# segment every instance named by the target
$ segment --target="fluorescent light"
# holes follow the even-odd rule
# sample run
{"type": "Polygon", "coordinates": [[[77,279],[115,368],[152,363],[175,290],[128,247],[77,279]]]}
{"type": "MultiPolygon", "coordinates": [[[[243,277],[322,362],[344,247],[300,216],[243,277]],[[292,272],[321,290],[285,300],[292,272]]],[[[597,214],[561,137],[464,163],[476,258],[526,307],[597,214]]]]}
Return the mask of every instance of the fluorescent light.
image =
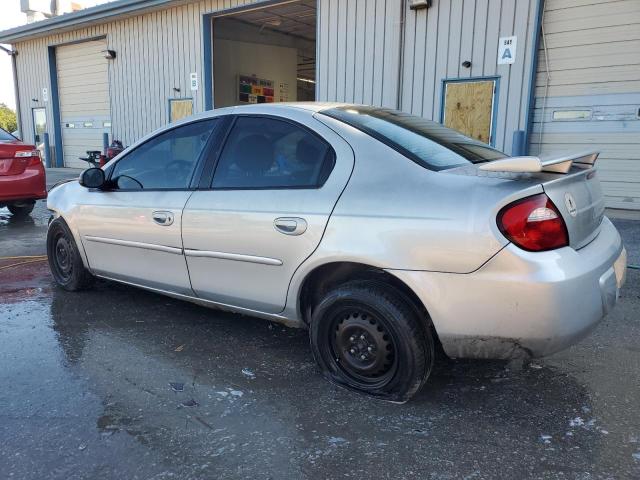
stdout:
{"type": "Polygon", "coordinates": [[[298,77],[297,80],[300,81],[304,82],[309,83],[315,84],[317,82],[314,80],[303,78],[298,77]]]}

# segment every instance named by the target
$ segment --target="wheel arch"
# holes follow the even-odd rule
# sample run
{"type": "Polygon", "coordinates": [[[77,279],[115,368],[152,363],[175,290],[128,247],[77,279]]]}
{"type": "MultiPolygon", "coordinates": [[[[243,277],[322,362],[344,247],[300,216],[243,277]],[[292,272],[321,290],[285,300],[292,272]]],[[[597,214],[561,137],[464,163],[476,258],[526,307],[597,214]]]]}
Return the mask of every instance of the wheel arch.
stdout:
{"type": "Polygon", "coordinates": [[[427,308],[414,291],[402,280],[381,268],[363,263],[348,261],[334,261],[317,266],[306,275],[301,283],[297,298],[300,317],[304,324],[308,325],[314,308],[328,291],[344,283],[361,280],[378,282],[391,287],[407,299],[422,321],[425,329],[430,329],[437,347],[441,349],[440,341],[427,308]]]}

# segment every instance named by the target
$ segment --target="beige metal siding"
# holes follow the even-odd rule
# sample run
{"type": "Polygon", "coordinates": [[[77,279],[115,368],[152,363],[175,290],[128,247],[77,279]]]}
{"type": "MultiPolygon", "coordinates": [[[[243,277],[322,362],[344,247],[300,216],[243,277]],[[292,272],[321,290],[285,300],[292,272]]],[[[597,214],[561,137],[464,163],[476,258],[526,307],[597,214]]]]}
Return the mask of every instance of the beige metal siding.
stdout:
{"type": "Polygon", "coordinates": [[[400,65],[401,9],[399,0],[318,0],[318,46],[317,92],[319,101],[339,101],[397,107],[398,87],[398,77],[400,65]]]}
{"type": "Polygon", "coordinates": [[[168,99],[173,98],[194,98],[194,112],[204,111],[202,15],[255,2],[254,0],[199,0],[166,9],[119,19],[88,27],[15,43],[15,47],[18,52],[17,61],[22,117],[21,129],[26,141],[33,142],[32,108],[46,106],[48,129],[53,144],[53,115],[50,94],[48,103],[43,100],[42,89],[46,87],[50,93],[48,46],[60,46],[83,40],[106,36],[108,48],[117,51],[117,58],[111,61],[109,71],[109,82],[111,90],[111,111],[114,137],[121,140],[127,145],[168,122],[168,99]],[[199,89],[195,92],[190,91],[190,72],[197,72],[199,80],[199,89]]]}
{"type": "Polygon", "coordinates": [[[60,47],[56,51],[56,59],[60,112],[65,166],[82,168],[88,165],[78,157],[85,157],[88,150],[102,151],[103,139],[103,132],[110,133],[111,117],[108,72],[109,64],[105,56],[108,42],[104,39],[82,42],[60,47]]]}
{"type": "Polygon", "coordinates": [[[490,77],[498,77],[497,110],[494,138],[495,147],[510,153],[514,130],[524,130],[527,119],[527,106],[536,16],[537,0],[435,0],[431,8],[415,11],[407,9],[405,13],[405,33],[401,104],[402,110],[436,120],[441,120],[443,80],[490,77]],[[512,65],[497,65],[498,45],[499,37],[505,37],[517,35],[516,62],[512,65]],[[462,67],[462,63],[467,60],[471,62],[471,68],[462,67]]]}
{"type": "Polygon", "coordinates": [[[531,139],[531,149],[533,153],[549,154],[587,149],[600,150],[598,167],[608,207],[640,209],[640,0],[547,0],[544,17],[544,42],[541,46],[537,72],[533,135],[531,139]],[[559,119],[558,115],[575,116],[579,112],[587,118],[559,119]]]}
{"type": "Polygon", "coordinates": [[[513,131],[525,129],[537,0],[435,0],[430,8],[414,11],[402,6],[407,0],[319,0],[318,95],[320,100],[343,101],[388,106],[440,121],[443,80],[498,76],[499,80],[495,134],[496,147],[511,150],[513,131]],[[499,36],[518,36],[516,64],[497,66],[499,36]],[[469,70],[460,65],[466,60],[473,62],[469,70]]]}

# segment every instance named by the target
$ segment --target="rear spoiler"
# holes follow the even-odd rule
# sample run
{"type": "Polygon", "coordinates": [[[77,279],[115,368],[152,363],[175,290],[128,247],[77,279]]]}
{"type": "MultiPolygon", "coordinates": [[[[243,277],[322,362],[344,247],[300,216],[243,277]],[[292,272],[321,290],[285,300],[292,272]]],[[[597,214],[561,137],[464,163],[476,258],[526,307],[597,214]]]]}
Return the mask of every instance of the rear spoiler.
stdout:
{"type": "Polygon", "coordinates": [[[600,152],[589,152],[569,155],[553,158],[543,159],[533,156],[510,157],[485,163],[479,166],[479,170],[502,172],[527,173],[552,172],[566,174],[574,163],[585,168],[593,167],[600,152]]]}

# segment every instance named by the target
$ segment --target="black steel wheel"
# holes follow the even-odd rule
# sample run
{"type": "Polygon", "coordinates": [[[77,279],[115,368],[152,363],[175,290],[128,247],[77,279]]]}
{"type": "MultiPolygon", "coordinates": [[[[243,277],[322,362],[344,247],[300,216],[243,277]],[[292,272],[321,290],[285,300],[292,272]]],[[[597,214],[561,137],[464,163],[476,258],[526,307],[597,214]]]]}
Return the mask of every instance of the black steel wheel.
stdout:
{"type": "Polygon", "coordinates": [[[310,337],[313,353],[325,376],[333,383],[387,400],[404,402],[419,390],[428,377],[434,361],[434,343],[429,330],[414,308],[405,297],[393,288],[376,282],[360,281],[346,284],[328,293],[313,311],[310,328],[310,337]]]}
{"type": "Polygon", "coordinates": [[[88,287],[93,282],[93,277],[85,267],[70,230],[62,218],[59,218],[52,221],[49,227],[47,235],[47,250],[48,260],[51,272],[56,282],[62,287],[67,290],[73,291],[88,287]]]}

